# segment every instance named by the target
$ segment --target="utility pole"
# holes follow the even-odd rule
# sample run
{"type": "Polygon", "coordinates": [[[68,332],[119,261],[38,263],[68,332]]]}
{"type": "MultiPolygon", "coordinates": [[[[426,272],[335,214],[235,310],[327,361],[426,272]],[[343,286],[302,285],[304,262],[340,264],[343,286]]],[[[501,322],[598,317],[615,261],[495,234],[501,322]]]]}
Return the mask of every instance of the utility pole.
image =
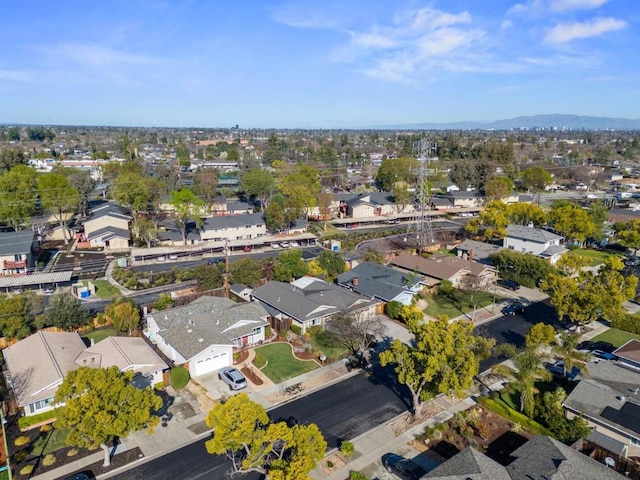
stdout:
{"type": "Polygon", "coordinates": [[[415,222],[409,223],[407,227],[407,239],[412,235],[416,235],[416,250],[420,256],[427,248],[435,243],[431,215],[427,214],[431,209],[431,187],[429,179],[431,173],[431,166],[430,151],[437,151],[437,144],[428,142],[426,139],[422,139],[413,146],[417,149],[417,160],[419,164],[418,177],[413,200],[415,213],[417,214],[415,222]]]}
{"type": "Polygon", "coordinates": [[[227,300],[230,296],[229,273],[229,251],[228,240],[226,240],[224,250],[225,259],[224,280],[223,286],[224,290],[224,295],[227,300]]]}

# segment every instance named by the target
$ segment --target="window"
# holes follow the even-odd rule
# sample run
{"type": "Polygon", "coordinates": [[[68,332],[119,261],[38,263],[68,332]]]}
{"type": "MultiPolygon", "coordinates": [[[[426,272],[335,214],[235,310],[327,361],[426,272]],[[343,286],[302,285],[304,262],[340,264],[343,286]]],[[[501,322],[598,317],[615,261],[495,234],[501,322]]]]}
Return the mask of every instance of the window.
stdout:
{"type": "Polygon", "coordinates": [[[640,440],[634,437],[630,437],[630,443],[635,446],[640,446],[640,440]]]}

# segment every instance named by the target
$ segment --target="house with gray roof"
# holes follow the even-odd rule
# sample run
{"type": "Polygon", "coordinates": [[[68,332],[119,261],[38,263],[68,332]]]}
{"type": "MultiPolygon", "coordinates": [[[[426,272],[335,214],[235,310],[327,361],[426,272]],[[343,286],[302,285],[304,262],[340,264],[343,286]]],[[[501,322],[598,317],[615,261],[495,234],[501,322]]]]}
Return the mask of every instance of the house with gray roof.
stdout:
{"type": "Polygon", "coordinates": [[[0,232],[0,275],[10,275],[25,274],[35,266],[35,259],[38,249],[38,245],[35,232],[31,230],[16,232],[0,232]]]}
{"type": "Polygon", "coordinates": [[[387,303],[391,301],[396,301],[406,305],[410,305],[414,296],[427,285],[420,276],[401,271],[379,264],[365,261],[350,270],[339,275],[337,279],[337,284],[353,291],[371,298],[375,298],[387,303]]]}
{"type": "Polygon", "coordinates": [[[611,361],[599,360],[588,362],[589,376],[578,374],[579,383],[566,398],[563,404],[569,416],[580,415],[593,427],[600,433],[616,441],[625,445],[629,456],[640,456],[640,370],[620,361],[611,361]]]}
{"type": "Polygon", "coordinates": [[[487,265],[491,265],[490,257],[493,253],[497,253],[504,248],[502,246],[474,240],[470,239],[465,239],[463,242],[456,246],[456,252],[459,258],[460,257],[471,260],[487,265]]]}
{"type": "Polygon", "coordinates": [[[147,326],[145,334],[165,355],[177,365],[184,365],[194,378],[233,365],[233,350],[264,341],[265,336],[265,328],[268,324],[268,313],[259,302],[248,302],[238,303],[226,298],[204,296],[186,305],[150,314],[146,316],[147,326]]]}
{"type": "Polygon", "coordinates": [[[471,447],[467,448],[444,462],[422,477],[423,480],[431,479],[448,480],[584,480],[618,480],[622,478],[616,471],[556,440],[545,436],[536,436],[511,453],[512,461],[505,466],[493,460],[471,447]]]}
{"type": "Polygon", "coordinates": [[[205,217],[200,233],[202,241],[215,241],[234,240],[255,239],[267,235],[265,219],[263,213],[254,213],[250,214],[223,216],[205,217]]]}
{"type": "Polygon", "coordinates": [[[294,325],[298,326],[303,333],[312,326],[323,325],[337,314],[346,314],[368,319],[381,312],[382,304],[380,300],[368,297],[313,277],[303,277],[291,283],[270,281],[254,290],[251,297],[261,303],[269,313],[272,320],[272,327],[278,330],[287,329],[294,325]]]}
{"type": "Polygon", "coordinates": [[[89,212],[89,218],[83,222],[83,237],[89,243],[91,247],[102,247],[106,250],[120,249],[128,249],[131,238],[129,228],[129,224],[132,218],[126,209],[112,202],[105,202],[93,207],[89,212]]]}
{"type": "Polygon", "coordinates": [[[537,228],[532,225],[526,226],[512,224],[507,227],[507,234],[503,241],[503,247],[522,253],[530,253],[545,259],[554,265],[564,253],[568,251],[562,244],[563,237],[547,230],[537,228]]]}
{"type": "Polygon", "coordinates": [[[54,399],[56,391],[68,373],[80,367],[105,368],[116,366],[122,371],[132,370],[136,373],[133,383],[142,388],[162,381],[162,373],[169,367],[142,338],[124,337],[110,337],[94,345],[87,347],[77,332],[44,332],[40,331],[6,348],[3,352],[7,368],[7,381],[15,396],[19,407],[27,416],[37,414],[54,408],[54,399]]]}

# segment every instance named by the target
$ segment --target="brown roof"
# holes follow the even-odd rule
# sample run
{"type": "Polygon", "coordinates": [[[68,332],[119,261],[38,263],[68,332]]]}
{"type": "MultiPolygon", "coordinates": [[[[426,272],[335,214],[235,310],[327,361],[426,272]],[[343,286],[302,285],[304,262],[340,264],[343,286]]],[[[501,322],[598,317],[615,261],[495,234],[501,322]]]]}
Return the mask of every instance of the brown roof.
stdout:
{"type": "Polygon", "coordinates": [[[631,339],[613,353],[619,357],[625,358],[636,362],[640,362],[640,341],[635,339],[631,339]]]}
{"type": "Polygon", "coordinates": [[[427,258],[415,255],[404,253],[391,260],[391,263],[401,268],[413,271],[436,278],[443,279],[450,279],[461,273],[470,274],[474,276],[478,276],[488,271],[493,271],[493,268],[468,259],[441,254],[435,254],[427,258]]]}

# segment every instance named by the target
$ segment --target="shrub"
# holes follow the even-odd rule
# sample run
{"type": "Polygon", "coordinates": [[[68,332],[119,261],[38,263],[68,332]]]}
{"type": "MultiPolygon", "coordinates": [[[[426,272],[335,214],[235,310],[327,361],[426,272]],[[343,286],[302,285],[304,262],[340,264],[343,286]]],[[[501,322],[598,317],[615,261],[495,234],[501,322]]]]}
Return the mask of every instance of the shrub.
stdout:
{"type": "Polygon", "coordinates": [[[157,390],[164,390],[165,386],[164,382],[159,382],[155,384],[154,385],[154,389],[157,390]]]}
{"type": "Polygon", "coordinates": [[[267,365],[268,361],[266,357],[260,353],[256,351],[254,361],[253,359],[253,364],[256,368],[261,369],[265,367],[267,365]]]}
{"type": "Polygon", "coordinates": [[[40,428],[40,432],[44,433],[49,432],[53,429],[51,428],[53,428],[51,424],[45,424],[47,425],[42,425],[40,428]]]}
{"type": "Polygon", "coordinates": [[[302,333],[302,329],[300,326],[293,324],[292,324],[290,328],[290,329],[293,333],[297,335],[301,335],[302,333]]]}
{"type": "Polygon", "coordinates": [[[184,367],[179,366],[172,369],[170,374],[171,384],[176,390],[180,390],[184,388],[187,384],[190,378],[189,373],[184,367]]]}
{"type": "Polygon", "coordinates": [[[43,465],[46,466],[50,466],[56,463],[56,457],[53,453],[49,453],[48,455],[47,453],[43,459],[43,465]]]}
{"type": "Polygon", "coordinates": [[[28,450],[24,449],[19,451],[12,455],[12,462],[15,463],[21,463],[26,460],[29,455],[29,454],[28,450]]]}
{"type": "Polygon", "coordinates": [[[634,334],[640,334],[640,322],[637,316],[628,314],[624,314],[612,320],[611,327],[613,328],[634,334]]]}
{"type": "Polygon", "coordinates": [[[320,325],[316,325],[311,327],[306,330],[307,334],[311,337],[315,337],[321,334],[324,332],[324,328],[320,325]]]}
{"type": "Polygon", "coordinates": [[[351,470],[349,473],[349,480],[368,480],[368,478],[362,473],[358,471],[351,470]]]}
{"type": "Polygon", "coordinates": [[[346,441],[342,441],[340,447],[340,452],[347,458],[352,456],[354,452],[354,445],[352,442],[346,441]]]}
{"type": "Polygon", "coordinates": [[[553,437],[553,435],[548,429],[521,413],[514,410],[503,403],[486,397],[478,397],[478,402],[488,409],[501,416],[510,420],[531,433],[544,435],[553,437]]]}
{"type": "Polygon", "coordinates": [[[27,436],[18,436],[15,440],[14,442],[15,446],[19,447],[22,446],[26,445],[30,443],[30,438],[27,436]]]}
{"type": "Polygon", "coordinates": [[[392,301],[387,304],[387,314],[390,318],[394,319],[398,319],[400,316],[403,306],[404,305],[397,301],[392,301]]]}
{"type": "Polygon", "coordinates": [[[26,476],[30,475],[33,471],[34,467],[34,465],[26,465],[19,471],[20,475],[26,476]]]}
{"type": "Polygon", "coordinates": [[[332,468],[334,467],[334,463],[331,461],[327,461],[327,466],[328,468],[332,468]]]}
{"type": "Polygon", "coordinates": [[[34,415],[23,417],[18,418],[18,424],[21,429],[26,429],[36,424],[43,422],[47,420],[51,420],[55,419],[57,413],[56,409],[34,415]]]}
{"type": "Polygon", "coordinates": [[[270,326],[266,326],[264,336],[265,334],[265,339],[269,339],[271,338],[273,334],[272,330],[270,326]]]}
{"type": "Polygon", "coordinates": [[[67,457],[72,457],[78,454],[79,452],[79,450],[75,448],[71,448],[71,449],[67,451],[67,457]]]}

